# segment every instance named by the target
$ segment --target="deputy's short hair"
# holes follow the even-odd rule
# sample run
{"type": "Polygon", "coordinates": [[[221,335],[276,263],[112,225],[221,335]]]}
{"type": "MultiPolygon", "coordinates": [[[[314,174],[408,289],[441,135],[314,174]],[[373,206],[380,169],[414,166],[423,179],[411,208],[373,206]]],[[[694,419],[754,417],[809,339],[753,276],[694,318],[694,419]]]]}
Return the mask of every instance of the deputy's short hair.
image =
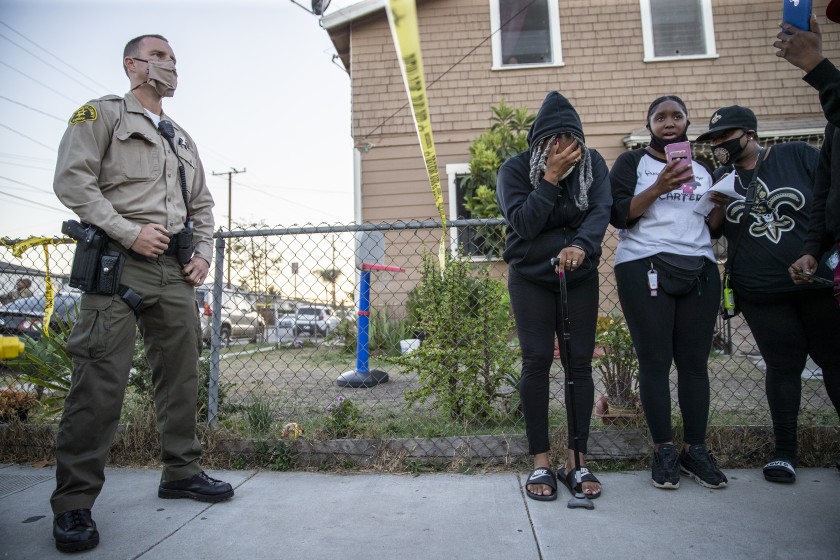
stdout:
{"type": "Polygon", "coordinates": [[[140,48],[140,44],[144,38],[154,38],[162,40],[167,43],[170,43],[166,38],[158,34],[146,34],[137,37],[129,41],[125,46],[123,54],[123,63],[124,71],[128,77],[128,71],[125,62],[125,58],[129,57],[133,57],[139,54],[140,48]]]}

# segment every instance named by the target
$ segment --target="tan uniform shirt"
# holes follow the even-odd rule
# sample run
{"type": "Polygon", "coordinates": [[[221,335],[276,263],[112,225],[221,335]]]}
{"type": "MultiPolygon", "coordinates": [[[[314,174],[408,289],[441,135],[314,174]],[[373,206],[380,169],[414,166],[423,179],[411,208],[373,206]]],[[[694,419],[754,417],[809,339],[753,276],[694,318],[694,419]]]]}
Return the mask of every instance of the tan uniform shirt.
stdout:
{"type": "MultiPolygon", "coordinates": [[[[90,101],[74,114],[60,144],[54,181],[54,191],[63,204],[76,213],[83,221],[97,226],[126,248],[131,248],[143,224],[154,223],[164,225],[171,236],[183,229],[186,214],[178,170],[178,161],[167,141],[159,132],[134,95],[130,91],[123,98],[113,95],[90,101]]],[[[173,122],[177,152],[184,164],[190,209],[194,225],[195,254],[212,263],[213,201],[205,182],[205,173],[195,145],[190,136],[163,113],[160,118],[173,122]]]]}

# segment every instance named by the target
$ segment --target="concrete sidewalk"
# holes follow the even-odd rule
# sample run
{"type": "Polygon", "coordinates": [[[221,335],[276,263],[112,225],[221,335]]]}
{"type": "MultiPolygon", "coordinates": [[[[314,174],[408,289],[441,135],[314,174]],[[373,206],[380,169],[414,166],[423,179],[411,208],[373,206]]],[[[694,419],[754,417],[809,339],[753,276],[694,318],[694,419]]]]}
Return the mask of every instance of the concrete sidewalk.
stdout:
{"type": "MultiPolygon", "coordinates": [[[[493,559],[516,560],[571,558],[587,559],[614,558],[744,559],[771,558],[840,558],[840,473],[833,469],[800,469],[795,485],[766,483],[759,470],[728,470],[729,488],[710,491],[683,477],[679,491],[655,490],[648,472],[597,473],[605,488],[593,511],[566,509],[569,494],[563,487],[555,502],[538,502],[525,498],[521,487],[528,473],[391,475],[240,471],[209,473],[234,484],[237,496],[227,502],[211,505],[188,500],[164,500],[157,498],[159,471],[109,468],[105,487],[92,512],[102,538],[98,548],[75,556],[93,559],[324,559],[493,559]]],[[[67,558],[54,548],[49,497],[54,487],[54,470],[0,464],[0,560],[67,558]]]]}

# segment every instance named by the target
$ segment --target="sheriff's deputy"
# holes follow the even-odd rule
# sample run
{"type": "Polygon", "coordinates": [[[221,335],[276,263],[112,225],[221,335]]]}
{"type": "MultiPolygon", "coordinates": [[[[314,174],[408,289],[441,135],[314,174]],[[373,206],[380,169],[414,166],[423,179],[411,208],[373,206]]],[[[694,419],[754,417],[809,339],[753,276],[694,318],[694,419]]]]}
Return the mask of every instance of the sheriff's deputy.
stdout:
{"type": "Polygon", "coordinates": [[[189,498],[214,503],[233,497],[232,485],[206,476],[200,465],[201,448],[196,436],[196,412],[201,335],[193,289],[205,282],[212,257],[213,202],[195,144],[187,133],[162,112],[162,99],[173,95],[177,86],[176,57],[167,40],[159,35],[143,35],[128,42],[123,52],[123,67],[130,81],[130,91],[123,97],[112,95],[88,102],[72,115],[59,148],[54,185],[58,198],[84,222],[101,228],[109,237],[108,247],[125,257],[119,285],[137,293],[143,302],[134,306],[118,294],[84,293],[80,313],[67,344],[73,359],[72,387],[67,395],[57,437],[57,487],[51,498],[56,546],[60,551],[71,552],[93,548],[100,540],[90,511],[103,485],[105,461],[117,427],[134,349],[137,324],[144,338],[146,355],[152,369],[156,418],[161,438],[163,470],[158,495],[162,498],[189,498]],[[192,227],[192,246],[180,246],[190,237],[177,234],[192,227]],[[184,185],[179,175],[179,165],[183,167],[184,185]]]}

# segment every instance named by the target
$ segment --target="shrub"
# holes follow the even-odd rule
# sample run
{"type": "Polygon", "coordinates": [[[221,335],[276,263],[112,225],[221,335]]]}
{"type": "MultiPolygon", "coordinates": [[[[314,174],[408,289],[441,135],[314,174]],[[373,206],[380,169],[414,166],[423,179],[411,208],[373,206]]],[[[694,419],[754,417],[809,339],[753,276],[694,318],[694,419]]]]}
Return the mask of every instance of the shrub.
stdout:
{"type": "Polygon", "coordinates": [[[454,257],[447,255],[445,268],[441,271],[436,266],[437,259],[430,255],[426,255],[416,297],[421,329],[426,336],[419,349],[389,360],[405,369],[417,373],[420,387],[405,394],[408,403],[431,401],[431,406],[453,419],[461,421],[482,421],[493,415],[495,402],[503,398],[500,388],[506,380],[517,376],[514,366],[518,354],[508,343],[514,327],[510,316],[505,286],[499,281],[490,278],[487,268],[483,266],[473,278],[469,262],[461,256],[454,257]]]}

